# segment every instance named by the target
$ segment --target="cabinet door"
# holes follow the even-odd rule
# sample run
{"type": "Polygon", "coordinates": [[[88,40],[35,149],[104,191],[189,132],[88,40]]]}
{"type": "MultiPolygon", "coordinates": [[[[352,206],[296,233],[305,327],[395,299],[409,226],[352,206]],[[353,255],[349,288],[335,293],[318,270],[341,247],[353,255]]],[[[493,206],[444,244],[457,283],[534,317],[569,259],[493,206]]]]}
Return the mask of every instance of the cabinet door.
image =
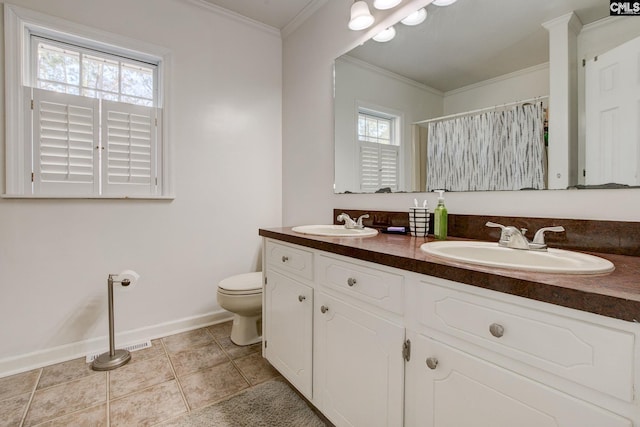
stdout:
{"type": "Polygon", "coordinates": [[[406,366],[406,403],[405,412],[406,426],[437,427],[574,427],[632,427],[632,422],[604,409],[585,402],[507,370],[426,337],[407,331],[407,337],[411,342],[411,357],[406,366]]]}
{"type": "Polygon", "coordinates": [[[337,426],[373,427],[378,426],[401,426],[403,415],[403,370],[402,345],[404,341],[404,328],[388,321],[363,311],[322,293],[317,293],[315,305],[315,359],[314,396],[322,412],[337,426]]]}
{"type": "Polygon", "coordinates": [[[309,399],[312,400],[312,344],[313,288],[297,282],[272,270],[267,271],[267,284],[265,288],[265,344],[264,355],[271,364],[301,392],[309,399]]]}

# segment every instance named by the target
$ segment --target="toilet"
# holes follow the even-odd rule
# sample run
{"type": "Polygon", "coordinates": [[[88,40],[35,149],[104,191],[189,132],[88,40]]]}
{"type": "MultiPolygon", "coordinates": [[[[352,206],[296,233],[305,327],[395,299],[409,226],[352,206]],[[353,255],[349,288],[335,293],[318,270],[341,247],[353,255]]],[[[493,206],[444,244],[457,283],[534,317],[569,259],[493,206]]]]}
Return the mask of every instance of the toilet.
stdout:
{"type": "Polygon", "coordinates": [[[232,328],[230,337],[232,342],[238,345],[244,346],[260,342],[262,337],[262,295],[263,291],[262,284],[262,272],[255,272],[232,276],[223,280],[218,284],[217,295],[217,300],[219,305],[226,310],[234,314],[232,328]]]}

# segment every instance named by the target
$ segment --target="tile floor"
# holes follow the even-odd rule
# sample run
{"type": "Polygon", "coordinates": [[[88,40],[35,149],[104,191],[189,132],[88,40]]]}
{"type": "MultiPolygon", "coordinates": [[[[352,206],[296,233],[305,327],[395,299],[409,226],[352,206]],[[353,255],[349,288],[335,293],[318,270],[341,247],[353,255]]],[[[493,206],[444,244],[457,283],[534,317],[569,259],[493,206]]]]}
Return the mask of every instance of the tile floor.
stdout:
{"type": "Polygon", "coordinates": [[[23,426],[147,426],[178,418],[192,411],[225,399],[243,390],[279,376],[278,372],[262,357],[260,344],[243,347],[234,345],[229,338],[231,322],[221,324],[153,340],[150,348],[132,352],[132,359],[127,365],[108,372],[96,372],[81,358],[0,379],[0,426],[14,427],[23,426]]]}

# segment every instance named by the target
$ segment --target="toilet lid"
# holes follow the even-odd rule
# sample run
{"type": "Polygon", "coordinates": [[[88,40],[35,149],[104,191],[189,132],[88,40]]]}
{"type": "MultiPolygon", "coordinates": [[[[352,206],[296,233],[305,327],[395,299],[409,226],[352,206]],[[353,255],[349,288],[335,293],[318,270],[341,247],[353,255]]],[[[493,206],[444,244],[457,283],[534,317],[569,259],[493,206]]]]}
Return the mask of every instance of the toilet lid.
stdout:
{"type": "Polygon", "coordinates": [[[254,293],[262,290],[262,272],[255,272],[253,273],[249,273],[237,275],[224,279],[218,284],[218,288],[224,291],[236,293],[254,293]]]}

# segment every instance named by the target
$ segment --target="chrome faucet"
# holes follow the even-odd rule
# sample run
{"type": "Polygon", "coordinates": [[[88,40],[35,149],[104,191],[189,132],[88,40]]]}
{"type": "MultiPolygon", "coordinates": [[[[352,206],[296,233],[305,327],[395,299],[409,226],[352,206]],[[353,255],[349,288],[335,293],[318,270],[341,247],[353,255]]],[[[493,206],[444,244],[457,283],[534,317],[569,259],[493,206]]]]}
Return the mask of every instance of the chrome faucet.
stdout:
{"type": "Polygon", "coordinates": [[[535,233],[533,241],[528,240],[525,235],[527,229],[519,229],[513,226],[506,226],[488,221],[485,226],[492,227],[497,227],[501,229],[501,234],[499,242],[499,246],[517,249],[547,251],[547,245],[544,239],[544,233],[548,231],[557,232],[562,232],[566,230],[561,226],[547,227],[541,228],[535,233]]]}
{"type": "Polygon", "coordinates": [[[337,221],[340,222],[344,221],[345,228],[350,229],[364,229],[363,219],[369,218],[369,214],[361,215],[355,222],[347,213],[342,213],[337,216],[337,221]]]}

